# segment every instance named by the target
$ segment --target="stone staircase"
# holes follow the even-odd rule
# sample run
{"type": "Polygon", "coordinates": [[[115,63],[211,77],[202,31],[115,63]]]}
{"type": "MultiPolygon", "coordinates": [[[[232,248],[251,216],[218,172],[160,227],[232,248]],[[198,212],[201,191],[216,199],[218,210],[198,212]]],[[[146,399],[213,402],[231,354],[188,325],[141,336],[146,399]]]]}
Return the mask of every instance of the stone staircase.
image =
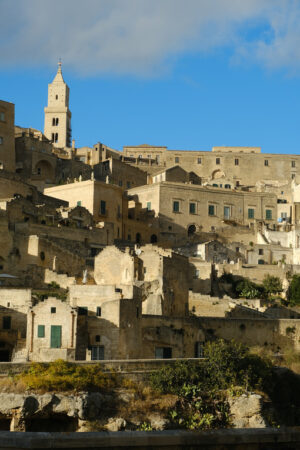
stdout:
{"type": "Polygon", "coordinates": [[[28,361],[28,351],[26,347],[26,338],[20,338],[22,339],[18,339],[16,345],[13,350],[12,354],[11,361],[15,363],[20,363],[28,361]]]}

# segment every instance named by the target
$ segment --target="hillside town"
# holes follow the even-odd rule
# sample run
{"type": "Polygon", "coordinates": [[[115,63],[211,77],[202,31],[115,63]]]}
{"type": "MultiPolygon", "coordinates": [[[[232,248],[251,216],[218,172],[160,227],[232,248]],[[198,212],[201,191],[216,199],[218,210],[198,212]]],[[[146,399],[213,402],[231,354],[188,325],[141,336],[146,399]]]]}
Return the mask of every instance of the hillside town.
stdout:
{"type": "Polygon", "coordinates": [[[147,144],[123,147],[123,151],[116,150],[101,142],[78,148],[72,137],[69,91],[59,62],[57,73],[48,87],[48,103],[44,111],[44,131],[16,126],[14,116],[15,105],[1,99],[0,104],[0,355],[1,362],[53,361],[59,359],[74,361],[181,358],[202,358],[204,342],[220,339],[232,340],[280,354],[289,349],[300,350],[300,310],[289,297],[290,286],[300,272],[300,155],[263,153],[259,147],[213,147],[211,151],[170,150],[166,147],[147,144]]]}

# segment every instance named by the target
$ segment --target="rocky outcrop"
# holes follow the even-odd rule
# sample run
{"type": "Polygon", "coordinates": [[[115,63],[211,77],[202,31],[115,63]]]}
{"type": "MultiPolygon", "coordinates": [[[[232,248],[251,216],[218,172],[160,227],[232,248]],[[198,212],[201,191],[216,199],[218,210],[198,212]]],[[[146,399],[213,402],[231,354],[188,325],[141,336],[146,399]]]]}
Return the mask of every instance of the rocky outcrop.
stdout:
{"type": "Polygon", "coordinates": [[[250,394],[248,395],[244,394],[238,397],[229,398],[229,401],[232,418],[232,423],[235,428],[265,428],[267,425],[262,415],[262,397],[257,394],[250,394]]]}

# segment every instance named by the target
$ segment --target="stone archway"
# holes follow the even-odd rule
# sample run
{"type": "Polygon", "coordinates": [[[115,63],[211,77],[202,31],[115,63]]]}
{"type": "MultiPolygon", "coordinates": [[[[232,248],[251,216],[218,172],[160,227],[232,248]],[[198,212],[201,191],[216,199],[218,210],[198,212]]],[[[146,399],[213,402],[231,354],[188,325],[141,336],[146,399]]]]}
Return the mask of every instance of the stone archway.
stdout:
{"type": "Polygon", "coordinates": [[[196,225],[194,224],[192,224],[188,226],[188,236],[192,236],[196,233],[197,229],[196,225]]]}
{"type": "Polygon", "coordinates": [[[223,178],[225,177],[225,173],[220,169],[216,169],[218,170],[213,171],[211,177],[212,180],[214,180],[218,179],[223,178]]]}

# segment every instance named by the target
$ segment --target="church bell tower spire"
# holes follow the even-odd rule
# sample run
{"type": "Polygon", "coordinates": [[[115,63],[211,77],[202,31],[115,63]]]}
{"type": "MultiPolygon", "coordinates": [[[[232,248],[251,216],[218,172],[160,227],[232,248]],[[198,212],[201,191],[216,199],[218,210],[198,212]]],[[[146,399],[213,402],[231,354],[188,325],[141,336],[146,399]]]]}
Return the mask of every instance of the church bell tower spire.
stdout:
{"type": "Polygon", "coordinates": [[[69,109],[69,88],[63,79],[61,59],[59,59],[57,72],[52,82],[48,86],[48,104],[45,108],[45,120],[44,133],[47,138],[52,141],[55,147],[71,147],[71,113],[69,109]]]}

